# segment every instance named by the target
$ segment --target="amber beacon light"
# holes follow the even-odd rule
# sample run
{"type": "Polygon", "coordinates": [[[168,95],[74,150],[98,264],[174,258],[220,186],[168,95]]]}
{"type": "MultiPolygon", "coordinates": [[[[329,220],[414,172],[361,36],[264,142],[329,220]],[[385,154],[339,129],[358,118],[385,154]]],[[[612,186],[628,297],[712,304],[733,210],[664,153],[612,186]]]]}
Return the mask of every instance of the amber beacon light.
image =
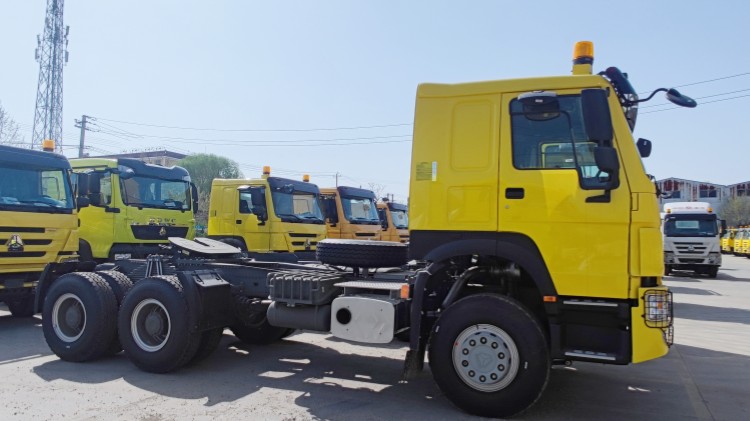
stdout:
{"type": "Polygon", "coordinates": [[[575,44],[573,55],[573,74],[592,74],[592,67],[594,56],[594,51],[593,42],[589,41],[580,41],[575,44]]]}

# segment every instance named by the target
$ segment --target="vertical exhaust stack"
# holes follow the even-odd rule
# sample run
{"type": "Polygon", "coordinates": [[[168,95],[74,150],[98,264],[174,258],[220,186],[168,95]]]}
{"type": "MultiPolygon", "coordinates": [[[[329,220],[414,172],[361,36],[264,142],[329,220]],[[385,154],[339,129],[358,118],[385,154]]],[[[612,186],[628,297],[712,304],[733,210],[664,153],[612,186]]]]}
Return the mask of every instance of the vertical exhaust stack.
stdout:
{"type": "Polygon", "coordinates": [[[592,75],[592,68],[594,57],[594,51],[593,42],[589,41],[580,41],[575,44],[573,56],[573,62],[572,75],[592,75]]]}

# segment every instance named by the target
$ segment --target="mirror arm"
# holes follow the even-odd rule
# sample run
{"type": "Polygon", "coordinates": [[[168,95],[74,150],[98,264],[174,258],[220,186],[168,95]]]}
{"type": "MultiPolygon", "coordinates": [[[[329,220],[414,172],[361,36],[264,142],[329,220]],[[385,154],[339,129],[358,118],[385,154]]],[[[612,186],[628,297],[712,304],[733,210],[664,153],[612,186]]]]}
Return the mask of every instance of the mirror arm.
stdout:
{"type": "Polygon", "coordinates": [[[651,100],[654,96],[655,95],[660,92],[666,92],[669,90],[666,88],[660,88],[653,91],[647,98],[636,100],[638,101],[628,101],[631,105],[651,100]]]}

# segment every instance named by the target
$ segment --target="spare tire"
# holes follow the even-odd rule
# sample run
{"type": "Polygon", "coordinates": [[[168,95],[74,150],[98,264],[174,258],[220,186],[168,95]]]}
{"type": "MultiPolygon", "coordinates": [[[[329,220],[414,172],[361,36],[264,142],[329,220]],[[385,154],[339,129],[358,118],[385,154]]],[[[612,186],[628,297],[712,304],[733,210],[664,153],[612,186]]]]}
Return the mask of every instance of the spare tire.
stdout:
{"type": "Polygon", "coordinates": [[[317,244],[316,257],[322,263],[341,266],[377,268],[382,267],[399,267],[408,262],[408,246],[402,243],[386,241],[353,240],[333,239],[324,239],[317,244]]]}

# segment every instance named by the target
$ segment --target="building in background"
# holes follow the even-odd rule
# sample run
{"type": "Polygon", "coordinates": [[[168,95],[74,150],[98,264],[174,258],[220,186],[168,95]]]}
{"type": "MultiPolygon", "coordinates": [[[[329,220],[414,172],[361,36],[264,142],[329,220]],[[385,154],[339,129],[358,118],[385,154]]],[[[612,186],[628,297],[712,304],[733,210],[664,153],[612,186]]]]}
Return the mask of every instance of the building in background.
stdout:
{"type": "Polygon", "coordinates": [[[673,202],[708,202],[717,214],[721,207],[722,202],[731,198],[750,196],[750,181],[729,185],[725,185],[710,183],[703,181],[690,180],[678,178],[669,178],[655,181],[661,193],[659,200],[660,205],[673,202]]]}
{"type": "Polygon", "coordinates": [[[156,164],[169,167],[172,166],[177,165],[177,162],[186,157],[187,155],[175,152],[164,150],[159,151],[147,151],[127,153],[108,155],[98,156],[98,158],[135,158],[150,164],[156,164]]]}

